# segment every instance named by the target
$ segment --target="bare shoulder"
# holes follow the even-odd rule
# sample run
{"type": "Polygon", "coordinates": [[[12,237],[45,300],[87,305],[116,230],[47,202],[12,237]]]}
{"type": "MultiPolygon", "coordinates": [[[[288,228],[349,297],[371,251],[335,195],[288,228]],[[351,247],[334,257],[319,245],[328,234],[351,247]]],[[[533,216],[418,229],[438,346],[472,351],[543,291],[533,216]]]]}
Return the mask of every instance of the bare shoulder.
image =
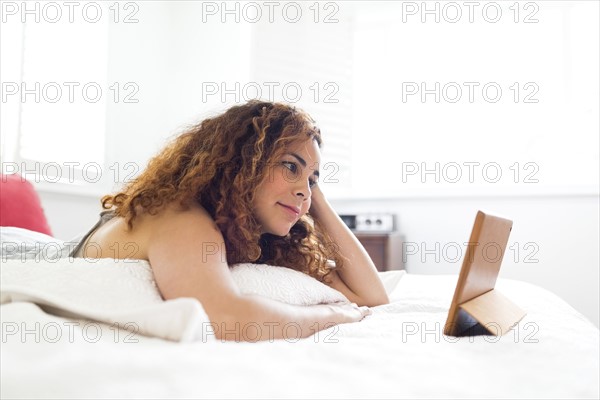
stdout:
{"type": "Polygon", "coordinates": [[[195,206],[185,210],[170,207],[162,211],[159,215],[155,216],[148,222],[147,229],[151,232],[148,239],[148,256],[156,261],[157,257],[174,257],[178,260],[187,257],[203,256],[199,260],[214,262],[213,258],[208,260],[205,253],[208,246],[214,254],[214,248],[218,247],[224,251],[224,239],[215,222],[205,209],[200,206],[195,206]]]}
{"type": "Polygon", "coordinates": [[[190,239],[201,237],[222,238],[221,234],[217,226],[212,218],[206,210],[200,206],[193,206],[186,210],[182,210],[176,207],[168,207],[159,214],[148,219],[147,224],[152,233],[149,238],[150,241],[157,240],[163,240],[167,237],[184,237],[187,235],[193,235],[190,239]]]}
{"type": "Polygon", "coordinates": [[[152,268],[156,282],[164,298],[192,297],[199,298],[209,315],[213,307],[217,307],[219,302],[238,295],[238,290],[232,279],[227,262],[225,245],[223,237],[211,216],[202,208],[198,206],[185,210],[170,208],[165,210],[148,222],[148,227],[152,232],[149,237],[148,244],[148,260],[152,268]]]}

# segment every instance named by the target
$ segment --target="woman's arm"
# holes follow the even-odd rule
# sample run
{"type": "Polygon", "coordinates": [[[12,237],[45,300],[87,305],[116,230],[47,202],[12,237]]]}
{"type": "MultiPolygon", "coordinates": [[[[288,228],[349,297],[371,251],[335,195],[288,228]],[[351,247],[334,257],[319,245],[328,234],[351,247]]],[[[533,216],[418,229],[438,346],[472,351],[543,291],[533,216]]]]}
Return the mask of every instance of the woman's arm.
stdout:
{"type": "Polygon", "coordinates": [[[341,305],[296,306],[283,303],[259,296],[249,296],[241,294],[231,276],[226,259],[226,251],[223,238],[215,223],[203,209],[193,209],[188,211],[166,211],[155,217],[145,228],[151,232],[148,244],[148,259],[152,267],[156,282],[163,298],[168,299],[183,297],[192,297],[200,301],[210,320],[217,338],[223,340],[250,341],[305,337],[336,324],[360,321],[370,310],[349,304],[341,305]]]}
{"type": "Polygon", "coordinates": [[[237,298],[226,314],[220,318],[218,322],[211,319],[216,337],[221,340],[250,341],[305,338],[327,328],[340,324],[360,321],[372,311],[367,307],[360,307],[355,304],[324,304],[309,306],[300,306],[283,303],[264,297],[256,295],[245,295],[237,298]]]}
{"type": "Polygon", "coordinates": [[[389,299],[372,260],[362,245],[334,210],[324,196],[318,185],[312,189],[310,214],[317,220],[326,231],[334,243],[332,247],[343,259],[344,263],[342,268],[334,270],[329,275],[332,280],[331,287],[343,293],[349,300],[362,306],[375,306],[389,303],[389,299]]]}

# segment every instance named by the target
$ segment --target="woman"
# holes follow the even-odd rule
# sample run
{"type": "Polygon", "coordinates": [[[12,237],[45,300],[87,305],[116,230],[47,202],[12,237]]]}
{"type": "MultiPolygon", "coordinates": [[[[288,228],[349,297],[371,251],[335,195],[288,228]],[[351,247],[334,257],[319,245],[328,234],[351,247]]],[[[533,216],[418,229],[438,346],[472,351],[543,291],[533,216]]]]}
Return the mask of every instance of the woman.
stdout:
{"type": "Polygon", "coordinates": [[[73,251],[74,256],[99,258],[104,257],[144,259],[150,263],[159,289],[164,298],[193,297],[200,301],[214,326],[216,338],[246,340],[243,334],[262,340],[284,338],[284,325],[294,323],[300,326],[300,337],[307,337],[334,324],[358,321],[371,312],[366,308],[390,302],[375,268],[367,253],[326,200],[318,185],[321,140],[320,131],[306,113],[284,104],[253,100],[246,104],[232,107],[223,114],[203,121],[178,137],[148,163],[147,168],[118,194],[105,196],[102,200],[103,211],[101,220],[73,251]],[[259,296],[241,294],[233,281],[228,266],[245,262],[261,263],[288,267],[305,273],[341,292],[354,304],[302,306],[285,304],[259,296]],[[249,323],[265,327],[258,335],[250,329],[239,329],[249,323]]]}

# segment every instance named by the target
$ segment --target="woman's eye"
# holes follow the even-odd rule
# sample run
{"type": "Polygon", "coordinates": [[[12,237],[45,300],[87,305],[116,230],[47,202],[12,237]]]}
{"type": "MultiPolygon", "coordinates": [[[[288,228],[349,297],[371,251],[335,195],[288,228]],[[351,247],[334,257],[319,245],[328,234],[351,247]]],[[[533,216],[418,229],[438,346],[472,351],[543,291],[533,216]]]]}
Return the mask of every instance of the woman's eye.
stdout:
{"type": "Polygon", "coordinates": [[[293,162],[289,162],[285,161],[281,163],[292,172],[294,173],[297,172],[297,165],[293,162]]]}

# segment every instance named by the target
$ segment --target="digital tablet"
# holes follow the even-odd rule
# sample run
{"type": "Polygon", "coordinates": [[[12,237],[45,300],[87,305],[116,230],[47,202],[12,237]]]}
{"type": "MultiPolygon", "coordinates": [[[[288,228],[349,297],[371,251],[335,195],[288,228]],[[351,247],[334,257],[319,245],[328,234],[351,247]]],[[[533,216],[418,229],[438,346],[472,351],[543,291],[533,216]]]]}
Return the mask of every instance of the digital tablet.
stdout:
{"type": "Polygon", "coordinates": [[[526,313],[495,289],[495,286],[512,227],[512,221],[478,211],[474,223],[453,297],[444,329],[444,335],[457,336],[485,333],[500,336],[506,333],[523,318],[526,313]]]}

